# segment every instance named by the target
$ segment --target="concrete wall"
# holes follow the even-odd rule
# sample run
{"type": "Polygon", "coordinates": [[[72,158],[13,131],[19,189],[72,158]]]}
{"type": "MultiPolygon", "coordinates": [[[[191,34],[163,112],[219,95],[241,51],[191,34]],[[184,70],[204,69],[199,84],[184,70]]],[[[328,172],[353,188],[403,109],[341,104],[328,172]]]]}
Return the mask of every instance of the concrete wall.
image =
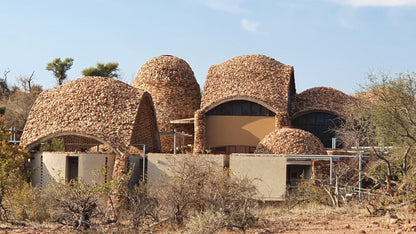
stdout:
{"type": "MultiPolygon", "coordinates": [[[[169,158],[174,157],[180,159],[180,160],[186,157],[191,157],[191,155],[183,154],[175,154],[177,155],[169,154],[161,154],[151,153],[147,155],[148,162],[147,175],[147,180],[149,184],[154,185],[158,184],[162,180],[166,178],[166,176],[172,176],[169,170],[169,158]]],[[[224,155],[200,155],[198,156],[208,158],[214,161],[221,167],[225,166],[224,165],[224,155]]]]}
{"type": "MultiPolygon", "coordinates": [[[[286,172],[287,162],[285,157],[273,156],[233,155],[229,156],[225,155],[199,155],[199,157],[207,158],[216,162],[220,168],[228,164],[232,172],[232,176],[246,177],[253,180],[258,189],[259,193],[258,198],[266,200],[272,200],[277,201],[285,199],[286,187],[286,172]]],[[[30,164],[35,171],[32,177],[32,181],[33,185],[46,185],[50,179],[57,181],[65,181],[68,174],[68,157],[78,157],[78,176],[84,181],[91,183],[95,182],[101,183],[106,180],[105,175],[99,173],[105,166],[107,157],[107,181],[111,180],[111,175],[114,165],[114,156],[106,154],[92,153],[76,153],[40,152],[33,155],[30,164]]],[[[169,169],[170,157],[181,160],[186,160],[186,157],[196,157],[191,155],[177,154],[178,155],[150,153],[147,156],[147,182],[151,185],[156,185],[161,181],[172,175],[169,169]]],[[[143,162],[140,155],[130,156],[130,168],[132,171],[131,184],[137,184],[141,178],[143,162]]]]}
{"type": "Polygon", "coordinates": [[[256,146],[264,136],[273,131],[275,126],[275,117],[255,116],[207,116],[207,125],[206,129],[207,139],[207,147],[214,147],[230,145],[239,145],[256,146]]]}
{"type": "Polygon", "coordinates": [[[68,157],[78,157],[78,177],[88,183],[102,183],[111,180],[111,177],[114,165],[114,155],[91,153],[78,153],[56,152],[38,152],[33,154],[31,160],[30,165],[34,172],[31,178],[32,184],[35,186],[43,186],[48,184],[51,180],[59,182],[66,181],[68,174],[68,157]],[[106,173],[103,174],[103,171],[106,167],[106,173]]]}
{"type": "Polygon", "coordinates": [[[136,185],[140,183],[140,182],[143,178],[143,169],[142,171],[143,165],[143,157],[140,155],[130,155],[129,160],[129,169],[131,172],[131,176],[129,180],[129,184],[132,185],[136,185]]]}
{"type": "Polygon", "coordinates": [[[286,158],[277,156],[262,156],[244,155],[240,156],[230,155],[230,170],[237,176],[242,177],[246,177],[253,180],[259,192],[259,197],[260,199],[276,201],[284,200],[286,192],[286,158]]]}

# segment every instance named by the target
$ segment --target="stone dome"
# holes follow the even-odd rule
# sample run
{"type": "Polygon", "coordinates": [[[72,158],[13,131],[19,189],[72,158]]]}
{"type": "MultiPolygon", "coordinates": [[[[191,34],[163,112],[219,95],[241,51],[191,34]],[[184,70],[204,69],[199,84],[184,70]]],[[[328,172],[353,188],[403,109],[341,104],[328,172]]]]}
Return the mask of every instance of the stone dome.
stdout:
{"type": "Polygon", "coordinates": [[[255,153],[262,154],[284,154],[307,155],[321,155],[325,154],[324,147],[320,140],[315,136],[311,133],[300,129],[290,128],[285,127],[279,130],[272,132],[264,137],[261,141],[256,148],[255,153]]]}
{"type": "Polygon", "coordinates": [[[52,89],[43,91],[38,97],[31,109],[21,139],[22,146],[28,149],[32,149],[41,143],[55,137],[61,137],[65,140],[71,140],[70,144],[105,144],[120,156],[128,155],[129,146],[139,144],[145,144],[148,151],[159,152],[160,144],[152,98],[149,93],[114,79],[101,77],[85,77],[67,83],[52,89]]]}
{"type": "MultiPolygon", "coordinates": [[[[201,98],[200,87],[189,64],[184,60],[174,56],[165,55],[154,58],[146,62],[140,69],[135,80],[133,81],[132,86],[145,90],[151,94],[155,106],[157,122],[159,127],[159,131],[171,132],[175,129],[190,134],[194,134],[192,124],[172,124],[171,121],[179,119],[194,118],[194,113],[200,106],[201,98]]],[[[162,151],[166,152],[173,149],[173,136],[161,136],[162,151]]],[[[193,142],[193,138],[187,138],[186,144],[193,142]]]]}
{"type": "Polygon", "coordinates": [[[292,116],[296,117],[301,114],[311,112],[318,111],[323,112],[321,111],[332,113],[338,116],[344,116],[345,111],[344,108],[348,106],[354,102],[355,98],[340,91],[336,89],[328,87],[317,87],[308,89],[299,94],[297,94],[294,100],[292,107],[292,116]]]}
{"type": "Polygon", "coordinates": [[[268,108],[275,113],[279,112],[286,113],[289,111],[290,102],[295,93],[294,76],[294,67],[283,64],[272,58],[262,55],[245,55],[233,58],[220,64],[211,66],[207,75],[202,98],[201,109],[206,111],[228,100],[243,99],[256,102],[268,108]]]}

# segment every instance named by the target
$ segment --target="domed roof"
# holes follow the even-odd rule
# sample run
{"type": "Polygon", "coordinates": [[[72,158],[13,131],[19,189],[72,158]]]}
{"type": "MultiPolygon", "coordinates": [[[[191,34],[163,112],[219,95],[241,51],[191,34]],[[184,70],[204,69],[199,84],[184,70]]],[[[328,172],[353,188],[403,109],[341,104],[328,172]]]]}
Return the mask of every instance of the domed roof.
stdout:
{"type": "MultiPolygon", "coordinates": [[[[145,90],[151,94],[155,106],[158,125],[160,131],[172,131],[175,129],[179,131],[185,131],[186,133],[193,134],[193,126],[189,127],[181,128],[181,126],[175,126],[169,122],[176,119],[194,118],[194,113],[200,106],[201,98],[200,87],[189,64],[184,60],[174,56],[165,55],[154,58],[146,62],[140,69],[135,80],[133,81],[132,86],[145,90]]],[[[165,144],[168,144],[171,149],[173,144],[162,142],[162,148],[166,149],[165,144]]]]}
{"type": "Polygon", "coordinates": [[[339,116],[344,116],[344,108],[354,102],[355,98],[340,91],[336,89],[328,87],[317,87],[308,89],[301,93],[296,95],[295,99],[292,105],[292,114],[294,117],[300,114],[315,111],[323,111],[333,113],[339,116]]]}
{"type": "Polygon", "coordinates": [[[285,127],[278,130],[270,133],[263,138],[256,148],[255,153],[264,154],[284,154],[307,155],[320,155],[325,154],[324,147],[320,140],[315,136],[311,133],[300,129],[290,128],[285,127]]]}
{"type": "Polygon", "coordinates": [[[233,58],[220,64],[211,66],[208,72],[204,88],[201,106],[202,109],[208,110],[227,100],[244,99],[251,101],[257,102],[269,108],[274,112],[288,112],[291,95],[295,93],[294,78],[294,70],[292,66],[286,65],[279,62],[272,58],[262,55],[246,55],[233,58]]]}
{"type": "Polygon", "coordinates": [[[155,150],[160,149],[158,134],[152,100],[151,96],[146,92],[114,79],[101,77],[84,77],[49,90],[43,91],[32,106],[21,140],[23,147],[30,149],[44,141],[59,136],[77,136],[89,138],[108,145],[117,153],[121,155],[126,155],[131,144],[142,141],[147,143],[146,148],[155,150]]]}

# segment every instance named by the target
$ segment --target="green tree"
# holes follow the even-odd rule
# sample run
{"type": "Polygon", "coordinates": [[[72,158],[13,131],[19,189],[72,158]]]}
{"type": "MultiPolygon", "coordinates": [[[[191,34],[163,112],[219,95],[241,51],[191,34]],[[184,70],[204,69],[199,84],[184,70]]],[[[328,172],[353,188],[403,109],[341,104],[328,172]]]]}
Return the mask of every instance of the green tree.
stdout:
{"type": "Polygon", "coordinates": [[[62,62],[60,58],[55,58],[52,62],[48,63],[45,70],[52,71],[56,79],[57,79],[58,85],[62,85],[67,76],[66,72],[70,69],[73,64],[73,59],[71,58],[65,58],[64,62],[63,60],[62,62]]]}
{"type": "Polygon", "coordinates": [[[93,67],[87,68],[82,71],[82,74],[85,76],[97,76],[113,78],[119,78],[118,69],[119,71],[118,66],[120,64],[111,62],[106,64],[101,63],[97,63],[97,67],[93,67]]]}
{"type": "Polygon", "coordinates": [[[369,75],[367,84],[362,85],[362,92],[356,95],[358,99],[354,106],[350,108],[349,115],[344,127],[339,132],[342,139],[350,145],[358,144],[372,147],[372,154],[376,160],[373,161],[369,173],[373,180],[394,190],[394,187],[404,189],[409,191],[416,191],[416,175],[415,171],[416,167],[416,79],[416,73],[402,73],[394,76],[384,73],[369,75]],[[388,150],[382,146],[393,146],[388,150]]]}
{"type": "Polygon", "coordinates": [[[25,173],[24,166],[30,154],[17,145],[12,145],[8,144],[9,134],[6,130],[3,124],[3,119],[1,116],[0,121],[0,220],[7,219],[9,211],[5,205],[5,197],[7,197],[9,191],[18,183],[26,180],[27,176],[25,173]]]}

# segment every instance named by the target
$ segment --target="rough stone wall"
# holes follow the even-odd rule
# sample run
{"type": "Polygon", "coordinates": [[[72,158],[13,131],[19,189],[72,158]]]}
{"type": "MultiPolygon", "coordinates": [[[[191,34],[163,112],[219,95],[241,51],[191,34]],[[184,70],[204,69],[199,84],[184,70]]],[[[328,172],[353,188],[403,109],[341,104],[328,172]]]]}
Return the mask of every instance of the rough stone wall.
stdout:
{"type": "Polygon", "coordinates": [[[314,155],[321,155],[325,154],[324,147],[318,138],[309,132],[303,130],[291,128],[282,128],[271,133],[265,136],[265,137],[258,145],[254,153],[263,154],[279,154],[314,155]]]}
{"type": "Polygon", "coordinates": [[[194,145],[193,151],[195,154],[200,153],[204,153],[206,146],[207,141],[206,136],[206,126],[207,122],[206,117],[203,111],[199,110],[195,112],[194,122],[195,126],[195,130],[194,145]]]}
{"type": "Polygon", "coordinates": [[[131,137],[133,132],[133,125],[136,118],[141,98],[145,92],[141,90],[134,88],[120,81],[111,78],[95,77],[85,77],[67,83],[50,90],[43,91],[36,100],[30,112],[22,137],[22,146],[29,149],[35,146],[41,142],[51,138],[69,134],[88,137],[101,140],[110,146],[119,154],[127,156],[131,137]]]}
{"type": "Polygon", "coordinates": [[[223,100],[235,97],[242,97],[251,98],[266,103],[271,107],[273,112],[288,112],[289,108],[288,106],[290,93],[294,90],[293,76],[294,70],[292,66],[285,65],[272,58],[262,55],[247,55],[235,57],[221,64],[210,66],[204,87],[203,95],[201,105],[201,109],[209,109],[211,106],[216,105],[223,100]]]}
{"type": "Polygon", "coordinates": [[[131,138],[131,145],[141,150],[144,148],[142,144],[146,144],[146,152],[160,152],[160,144],[159,133],[157,128],[157,124],[155,115],[155,111],[153,105],[152,100],[150,95],[146,93],[146,95],[143,95],[135,122],[133,130],[133,134],[131,138]]]}
{"type": "MultiPolygon", "coordinates": [[[[164,55],[152,59],[145,63],[140,69],[135,80],[133,81],[132,86],[145,90],[151,94],[155,107],[157,120],[159,131],[164,132],[171,132],[175,129],[179,132],[183,131],[188,134],[194,134],[193,129],[188,126],[184,127],[180,125],[171,124],[170,121],[178,119],[191,118],[194,116],[194,112],[200,107],[201,95],[199,85],[196,80],[193,71],[187,62],[182,59],[172,56],[164,55]]],[[[173,150],[173,136],[161,136],[162,152],[169,152],[173,150]]],[[[187,138],[186,144],[193,144],[193,138],[187,138]]]]}
{"type": "Polygon", "coordinates": [[[280,113],[276,113],[275,118],[275,130],[276,130],[280,129],[284,127],[288,127],[290,125],[289,118],[289,117],[287,113],[283,113],[279,112],[280,113]]]}
{"type": "Polygon", "coordinates": [[[316,87],[306,90],[299,94],[297,94],[292,105],[291,115],[295,118],[304,113],[316,111],[323,111],[335,114],[342,117],[345,113],[344,107],[348,106],[354,102],[355,98],[340,91],[333,88],[325,87],[316,87]]]}

